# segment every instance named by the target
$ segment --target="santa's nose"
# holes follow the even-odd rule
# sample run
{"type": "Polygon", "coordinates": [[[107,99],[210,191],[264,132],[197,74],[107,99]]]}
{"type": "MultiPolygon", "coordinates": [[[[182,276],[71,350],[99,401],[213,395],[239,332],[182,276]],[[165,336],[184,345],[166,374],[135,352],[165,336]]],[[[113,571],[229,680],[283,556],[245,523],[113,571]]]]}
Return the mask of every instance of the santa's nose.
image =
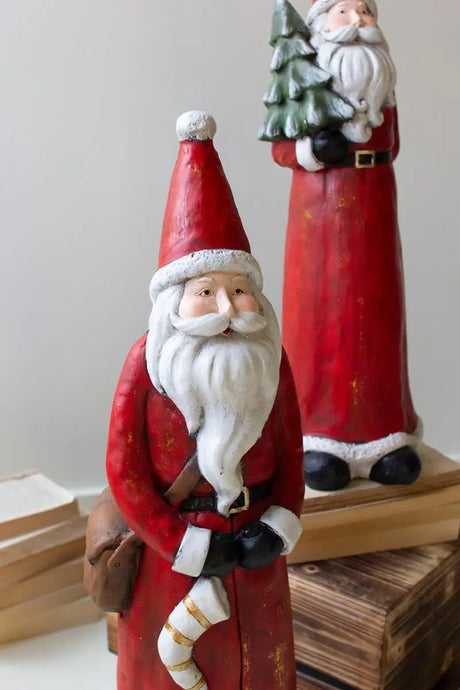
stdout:
{"type": "Polygon", "coordinates": [[[235,314],[235,309],[233,304],[226,290],[222,290],[217,292],[216,296],[216,300],[218,309],[220,315],[225,316],[231,319],[235,314]]]}
{"type": "Polygon", "coordinates": [[[352,26],[356,27],[360,27],[362,24],[362,17],[356,10],[352,10],[351,15],[351,22],[352,26]]]}

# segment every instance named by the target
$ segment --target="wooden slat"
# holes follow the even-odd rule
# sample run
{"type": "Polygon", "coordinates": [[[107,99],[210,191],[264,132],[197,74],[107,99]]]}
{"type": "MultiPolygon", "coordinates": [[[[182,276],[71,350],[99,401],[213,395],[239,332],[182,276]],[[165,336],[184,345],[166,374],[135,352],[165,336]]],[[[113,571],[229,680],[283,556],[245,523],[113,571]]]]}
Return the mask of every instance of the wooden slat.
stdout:
{"type": "Polygon", "coordinates": [[[425,511],[451,508],[451,513],[460,516],[460,484],[453,486],[412,496],[366,504],[348,508],[317,512],[302,515],[301,520],[304,531],[308,531],[310,538],[314,538],[321,530],[330,529],[348,529],[350,525],[357,525],[362,530],[372,525],[375,521],[385,519],[385,524],[395,524],[399,526],[409,521],[413,524],[429,521],[424,519],[425,511]]]}
{"type": "Polygon", "coordinates": [[[117,625],[118,627],[118,614],[114,613],[107,613],[107,630],[108,648],[112,653],[117,654],[118,652],[117,625]]]}
{"type": "Polygon", "coordinates": [[[2,609],[13,606],[32,599],[43,596],[57,590],[79,583],[83,582],[83,558],[81,557],[36,574],[36,575],[25,579],[0,589],[0,616],[2,609]]]}
{"type": "Polygon", "coordinates": [[[57,631],[60,630],[94,622],[101,619],[103,614],[88,596],[79,599],[73,600],[27,618],[20,618],[15,621],[14,625],[0,629],[0,644],[57,631]]]}
{"type": "Polygon", "coordinates": [[[298,673],[297,678],[297,690],[336,690],[336,688],[326,683],[315,680],[303,674],[298,673]]]}
{"type": "Polygon", "coordinates": [[[430,521],[430,512],[426,511],[427,523],[404,526],[404,522],[398,527],[387,528],[384,521],[372,530],[361,530],[359,525],[351,526],[347,534],[335,537],[334,530],[330,530],[327,536],[321,540],[309,540],[309,533],[304,533],[293,552],[287,558],[289,564],[305,563],[311,561],[319,561],[375,552],[407,549],[428,544],[436,544],[453,541],[458,538],[460,522],[457,517],[446,521],[430,521]]]}
{"type": "Polygon", "coordinates": [[[12,543],[3,543],[0,549],[0,588],[4,587],[70,560],[83,556],[85,548],[85,530],[88,516],[79,516],[54,527],[48,528],[19,541],[12,543]]]}
{"type": "Polygon", "coordinates": [[[0,540],[10,539],[25,533],[59,523],[78,515],[78,504],[73,495],[36,470],[30,470],[19,474],[0,478],[0,540]]]}
{"type": "Polygon", "coordinates": [[[332,492],[319,492],[307,488],[302,512],[306,514],[329,510],[340,509],[348,507],[416,495],[460,484],[460,467],[457,463],[425,445],[422,445],[419,450],[423,466],[421,477],[414,484],[407,486],[382,486],[366,480],[356,480],[343,490],[332,492]]]}

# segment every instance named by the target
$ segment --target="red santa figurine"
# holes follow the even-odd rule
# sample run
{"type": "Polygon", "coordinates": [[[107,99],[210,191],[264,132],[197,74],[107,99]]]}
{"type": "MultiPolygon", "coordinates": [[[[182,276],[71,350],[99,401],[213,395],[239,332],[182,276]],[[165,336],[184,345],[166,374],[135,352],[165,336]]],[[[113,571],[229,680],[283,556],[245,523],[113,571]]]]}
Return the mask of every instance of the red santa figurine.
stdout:
{"type": "Polygon", "coordinates": [[[153,304],[148,333],[133,346],[124,366],[114,399],[107,454],[107,473],[114,500],[129,526],[145,544],[130,608],[119,617],[118,690],[171,690],[175,688],[225,690],[240,688],[296,690],[290,601],[284,555],[292,550],[301,533],[299,517],[304,493],[300,419],[293,381],[272,307],[262,293],[262,275],[251,251],[213,141],[215,122],[206,114],[193,112],[180,117],[177,128],[180,146],[165,215],[158,268],[149,287],[153,304]],[[193,472],[194,462],[200,478],[183,491],[193,472]]]}
{"type": "Polygon", "coordinates": [[[417,480],[421,467],[416,448],[422,431],[412,402],[408,379],[403,271],[397,212],[397,198],[393,164],[399,149],[398,125],[394,91],[397,74],[384,37],[378,25],[376,0],[317,0],[310,9],[305,23],[286,0],[278,0],[272,42],[279,38],[273,64],[280,71],[265,101],[272,109],[267,117],[269,135],[260,137],[272,140],[274,161],[294,170],[287,235],[283,308],[283,341],[292,365],[300,403],[305,451],[304,468],[307,485],[319,490],[337,490],[356,477],[369,478],[382,484],[407,484],[417,480]],[[297,112],[303,112],[306,136],[296,134],[297,112]],[[284,133],[278,128],[284,111],[288,116],[284,133]],[[283,93],[290,95],[292,101],[283,103],[283,93]],[[291,53],[285,50],[290,41],[291,53]]]}

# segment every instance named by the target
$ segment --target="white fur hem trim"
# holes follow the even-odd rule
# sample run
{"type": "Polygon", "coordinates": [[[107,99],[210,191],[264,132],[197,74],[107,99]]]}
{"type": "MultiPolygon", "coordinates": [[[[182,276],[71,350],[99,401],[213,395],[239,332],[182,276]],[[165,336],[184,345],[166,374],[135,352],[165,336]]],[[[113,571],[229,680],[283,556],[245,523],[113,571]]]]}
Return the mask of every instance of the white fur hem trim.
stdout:
{"type": "Polygon", "coordinates": [[[217,130],[217,126],[213,117],[207,113],[202,111],[190,111],[181,115],[178,119],[176,125],[176,131],[179,141],[194,140],[201,141],[205,141],[213,139],[217,130]]]}
{"type": "MultiPolygon", "coordinates": [[[[311,28],[314,22],[319,15],[325,12],[327,12],[336,4],[338,0],[316,0],[316,1],[309,10],[306,21],[308,27],[311,28]]],[[[378,19],[378,9],[375,0],[367,0],[367,4],[371,13],[375,19],[378,19]]]]}
{"type": "Polygon", "coordinates": [[[217,250],[204,250],[192,253],[163,266],[155,273],[150,284],[150,296],[153,303],[164,288],[181,283],[191,278],[212,272],[226,271],[245,274],[260,291],[263,287],[263,280],[260,266],[254,257],[246,251],[225,249],[217,250]]]}
{"type": "Polygon", "coordinates": [[[298,163],[306,170],[310,172],[316,172],[325,168],[324,166],[315,156],[312,149],[312,141],[310,137],[306,137],[296,141],[296,155],[298,163]]]}
{"type": "Polygon", "coordinates": [[[373,465],[384,456],[401,448],[408,446],[416,448],[422,440],[423,432],[423,424],[420,419],[418,425],[413,434],[398,432],[368,443],[358,444],[347,443],[324,437],[314,436],[304,436],[303,441],[304,452],[311,451],[325,452],[337,456],[348,463],[352,478],[368,478],[373,465]]]}
{"type": "Polygon", "coordinates": [[[267,525],[283,540],[284,548],[281,555],[287,555],[293,551],[302,533],[302,525],[298,517],[291,511],[281,506],[273,505],[261,516],[261,521],[267,525]]]}
{"type": "Polygon", "coordinates": [[[211,535],[211,530],[201,528],[193,525],[189,525],[183,538],[172,567],[173,571],[193,577],[198,577],[201,573],[209,550],[211,535]]]}

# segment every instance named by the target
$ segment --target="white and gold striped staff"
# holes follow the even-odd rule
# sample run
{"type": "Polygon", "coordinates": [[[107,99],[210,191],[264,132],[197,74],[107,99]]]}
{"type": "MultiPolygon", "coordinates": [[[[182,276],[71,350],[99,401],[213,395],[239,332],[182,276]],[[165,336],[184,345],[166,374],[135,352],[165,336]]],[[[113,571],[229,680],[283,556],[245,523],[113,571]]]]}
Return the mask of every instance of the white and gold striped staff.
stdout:
{"type": "Polygon", "coordinates": [[[207,578],[200,577],[189,593],[176,607],[167,620],[160,634],[158,641],[158,648],[160,657],[175,683],[184,690],[207,690],[208,686],[205,678],[193,659],[193,646],[204,633],[214,625],[230,618],[230,607],[226,591],[220,579],[216,577],[207,578]]]}

